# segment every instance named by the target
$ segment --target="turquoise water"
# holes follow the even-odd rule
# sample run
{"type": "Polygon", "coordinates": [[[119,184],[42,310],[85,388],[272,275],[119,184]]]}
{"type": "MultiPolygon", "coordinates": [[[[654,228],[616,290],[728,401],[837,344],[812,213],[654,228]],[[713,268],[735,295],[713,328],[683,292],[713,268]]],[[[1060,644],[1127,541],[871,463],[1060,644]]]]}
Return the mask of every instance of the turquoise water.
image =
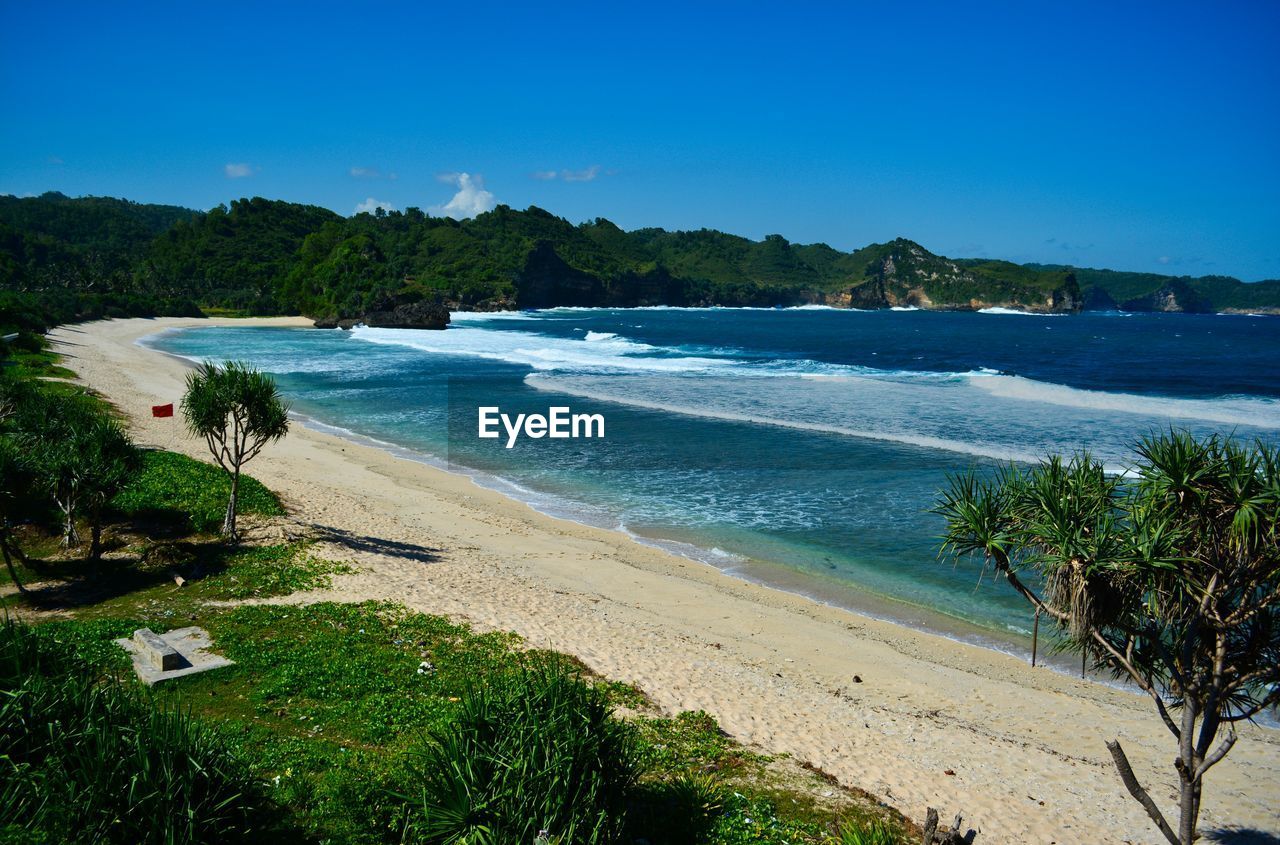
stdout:
{"type": "Polygon", "coordinates": [[[733,572],[842,604],[1001,644],[1029,629],[1027,608],[1000,583],[979,582],[977,568],[937,560],[939,520],[927,511],[949,472],[1001,461],[1033,461],[1046,454],[1087,448],[1118,472],[1124,470],[1138,436],[1171,426],[1278,442],[1280,430],[1280,319],[1226,316],[1094,314],[1062,317],[996,313],[862,312],[821,309],[558,309],[519,314],[459,314],[448,331],[198,328],[155,335],[145,343],[188,359],[243,359],[274,374],[296,411],[320,423],[400,448],[463,472],[555,515],[622,530],[733,572]],[[604,440],[519,440],[514,448],[477,437],[477,409],[494,405],[511,415],[562,406],[605,417],[604,440]]]}

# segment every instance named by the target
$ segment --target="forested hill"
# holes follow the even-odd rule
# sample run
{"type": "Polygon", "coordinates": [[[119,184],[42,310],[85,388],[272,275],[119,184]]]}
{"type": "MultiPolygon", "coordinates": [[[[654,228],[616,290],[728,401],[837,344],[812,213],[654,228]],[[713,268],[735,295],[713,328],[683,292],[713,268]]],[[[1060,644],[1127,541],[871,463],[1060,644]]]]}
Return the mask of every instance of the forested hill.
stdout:
{"type": "Polygon", "coordinates": [[[1161,276],[941,257],[904,238],[846,253],[823,244],[795,244],[776,234],[757,241],[712,230],[670,232],[660,229],[623,230],[603,218],[576,225],[536,207],[520,211],[504,206],[465,222],[430,216],[417,209],[342,217],[324,208],[259,198],[242,199],[206,212],[113,199],[46,194],[35,198],[0,197],[0,325],[22,325],[134,313],[196,313],[196,307],[253,314],[300,313],[320,319],[351,318],[412,303],[441,303],[451,308],[533,308],[554,306],[721,305],[782,306],[815,303],[862,308],[912,305],[924,308],[969,309],[993,306],[1049,311],[1121,306],[1138,310],[1280,310],[1280,282],[1249,284],[1220,277],[1192,280],[1161,276]]]}
{"type": "Polygon", "coordinates": [[[59,287],[90,290],[126,287],[136,265],[158,236],[179,222],[200,216],[200,212],[175,206],[134,203],[126,200],[101,197],[70,198],[54,191],[37,197],[21,198],[0,194],[0,281],[5,289],[46,289],[59,287]]]}
{"type": "MultiPolygon", "coordinates": [[[[1206,313],[1224,312],[1280,312],[1280,279],[1248,283],[1233,277],[1214,275],[1200,277],[1176,276],[1086,268],[1068,268],[1074,273],[1081,288],[1085,307],[1092,310],[1175,311],[1206,313]]],[[[1028,268],[1050,271],[1068,269],[1060,265],[1027,264],[1028,268]]]]}

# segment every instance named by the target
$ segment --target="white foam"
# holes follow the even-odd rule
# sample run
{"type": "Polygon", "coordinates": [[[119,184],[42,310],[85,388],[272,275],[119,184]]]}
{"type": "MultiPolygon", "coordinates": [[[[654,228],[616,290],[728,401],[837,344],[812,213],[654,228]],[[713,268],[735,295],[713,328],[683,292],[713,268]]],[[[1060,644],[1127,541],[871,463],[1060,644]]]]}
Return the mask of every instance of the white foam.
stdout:
{"type": "Polygon", "coordinates": [[[999,315],[1035,316],[1038,317],[1057,317],[1070,316],[1065,312],[1046,313],[995,306],[986,308],[978,309],[977,313],[999,315]]]}
{"type": "Polygon", "coordinates": [[[1107,411],[1161,418],[1193,420],[1230,425],[1280,429],[1280,403],[1273,399],[1262,398],[1226,397],[1211,399],[1193,399],[1149,396],[1082,389],[1010,375],[997,375],[992,377],[971,378],[971,384],[997,397],[1093,411],[1107,411]]]}
{"type": "Polygon", "coordinates": [[[676,354],[663,354],[665,350],[617,336],[587,340],[546,336],[522,332],[460,327],[444,331],[357,328],[351,334],[354,340],[376,344],[407,347],[434,354],[481,358],[528,366],[538,371],[591,371],[676,373],[713,370],[731,364],[727,360],[676,354]]]}
{"type": "Polygon", "coordinates": [[[453,311],[450,315],[450,324],[491,320],[534,320],[539,318],[535,312],[524,311],[453,311]]]}
{"type": "MultiPolygon", "coordinates": [[[[550,379],[531,374],[525,378],[525,383],[539,390],[563,393],[597,401],[611,402],[644,409],[710,419],[766,425],[820,433],[834,434],[961,453],[1003,461],[1036,462],[1043,454],[993,443],[970,442],[888,428],[863,428],[816,422],[761,413],[750,413],[710,404],[694,405],[641,398],[631,390],[616,391],[593,389],[566,379],[550,379]]],[[[1117,472],[1123,468],[1114,467],[1117,472]]]]}

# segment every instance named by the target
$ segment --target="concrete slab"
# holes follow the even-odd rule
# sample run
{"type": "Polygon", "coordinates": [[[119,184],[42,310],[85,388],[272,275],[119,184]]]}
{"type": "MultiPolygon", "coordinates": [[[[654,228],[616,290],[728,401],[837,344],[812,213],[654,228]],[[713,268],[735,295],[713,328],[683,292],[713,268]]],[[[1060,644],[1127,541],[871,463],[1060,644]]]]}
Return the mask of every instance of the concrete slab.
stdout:
{"type": "Polygon", "coordinates": [[[138,629],[132,638],[122,638],[114,641],[131,655],[135,672],[143,683],[149,686],[161,681],[198,673],[233,664],[230,659],[210,652],[212,642],[207,632],[200,627],[185,627],[157,635],[148,629],[138,629]]]}

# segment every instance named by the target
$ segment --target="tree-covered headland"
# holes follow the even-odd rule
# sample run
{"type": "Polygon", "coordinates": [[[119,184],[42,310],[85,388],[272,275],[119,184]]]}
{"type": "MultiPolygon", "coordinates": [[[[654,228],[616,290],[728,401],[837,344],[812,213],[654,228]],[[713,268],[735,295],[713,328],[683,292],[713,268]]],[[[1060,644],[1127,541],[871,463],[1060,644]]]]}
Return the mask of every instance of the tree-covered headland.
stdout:
{"type": "Polygon", "coordinates": [[[452,309],[537,308],[559,306],[787,306],[817,304],[862,308],[901,306],[960,310],[994,306],[1049,311],[1113,308],[1144,311],[1280,310],[1280,280],[1248,284],[1226,277],[1189,278],[976,259],[948,259],[903,238],[846,252],[821,244],[797,244],[775,234],[758,241],[713,230],[671,231],[653,228],[625,231],[602,217],[577,225],[534,206],[522,211],[503,206],[469,220],[434,217],[417,208],[344,217],[320,207],[259,198],[237,200],[206,212],[99,197],[72,198],[51,192],[35,198],[0,197],[0,325],[34,331],[53,323],[113,316],[197,315],[202,313],[301,314],[328,322],[425,300],[452,309]]]}

